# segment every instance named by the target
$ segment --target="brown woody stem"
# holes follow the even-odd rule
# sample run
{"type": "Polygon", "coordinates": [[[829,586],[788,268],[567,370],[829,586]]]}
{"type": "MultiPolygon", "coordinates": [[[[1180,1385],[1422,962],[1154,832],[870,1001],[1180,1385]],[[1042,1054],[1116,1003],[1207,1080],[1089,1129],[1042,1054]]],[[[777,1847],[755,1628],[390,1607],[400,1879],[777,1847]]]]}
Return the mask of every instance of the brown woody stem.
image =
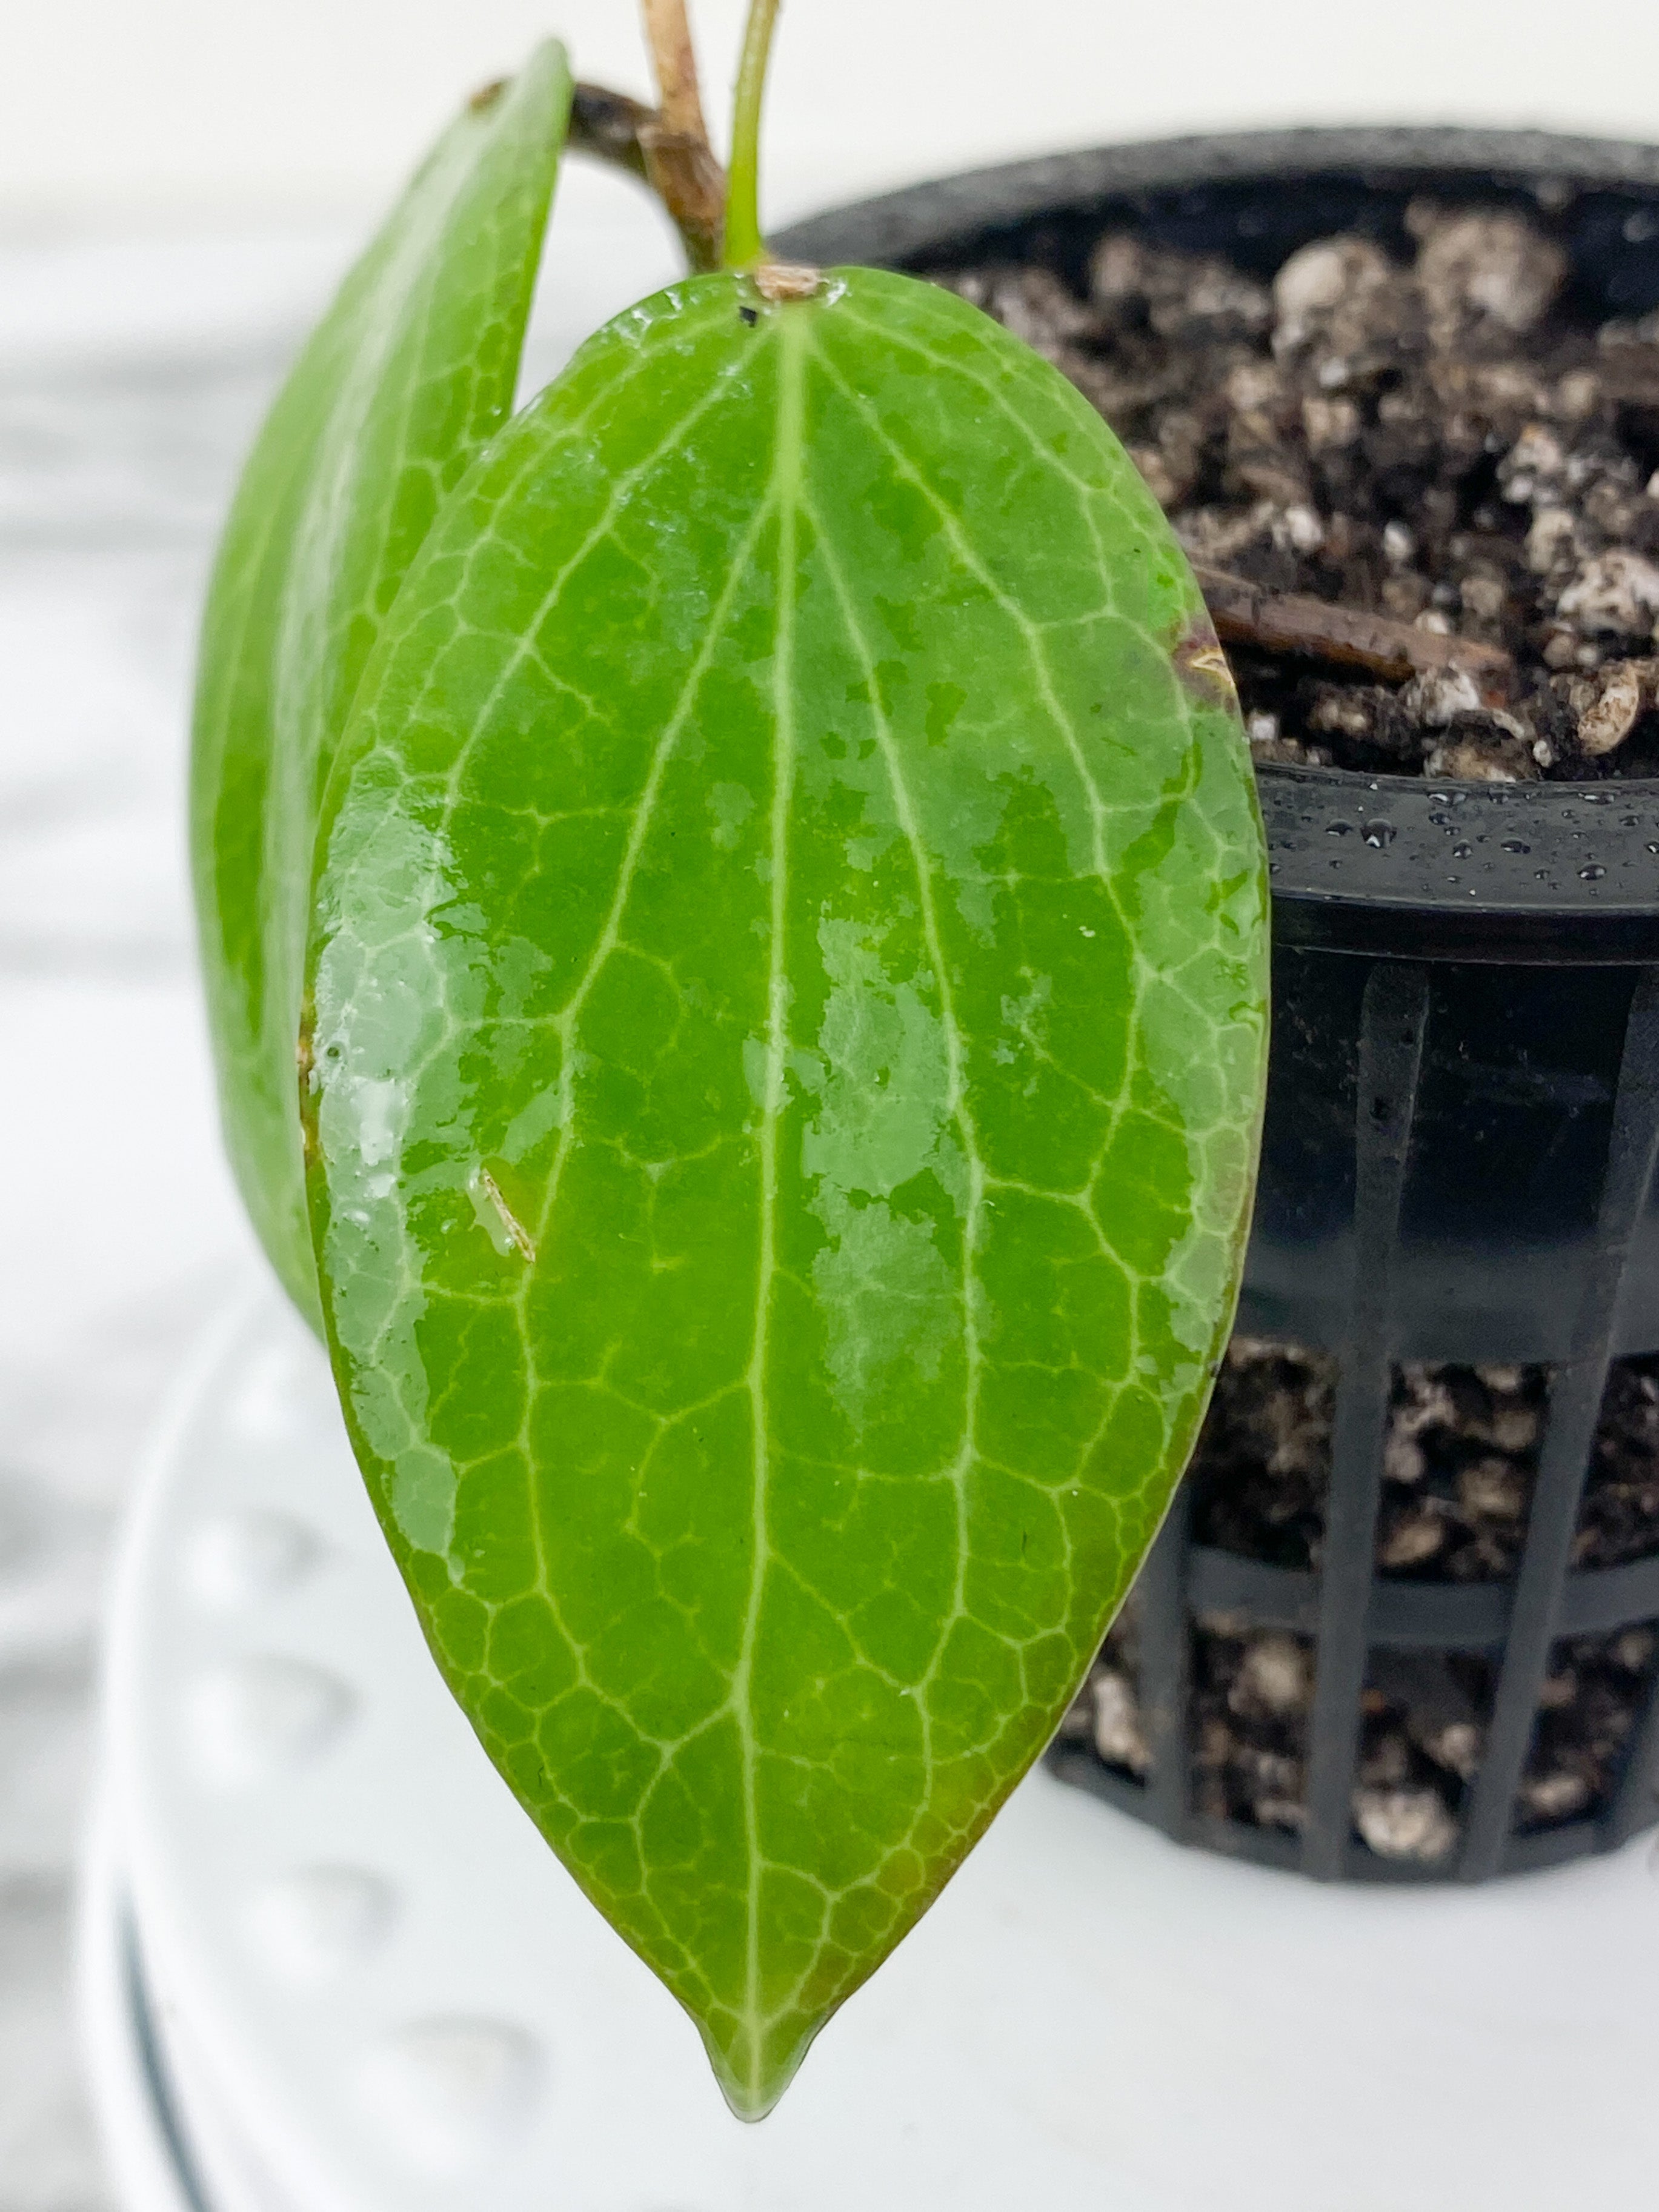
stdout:
{"type": "Polygon", "coordinates": [[[696,56],[684,0],[643,0],[645,27],[659,93],[659,112],[662,127],[670,133],[708,143],[701,98],[696,56]]]}
{"type": "Polygon", "coordinates": [[[659,109],[637,132],[647,179],[678,229],[692,270],[707,270],[720,266],[726,189],[725,172],[710,148],[700,94],[696,59],[684,0],[641,0],[644,24],[659,94],[659,109]]]}
{"type": "Polygon", "coordinates": [[[580,82],[574,86],[568,137],[568,149],[623,169],[641,181],[647,179],[646,161],[640,137],[641,130],[657,120],[656,111],[629,96],[594,84],[580,82]]]}
{"type": "Polygon", "coordinates": [[[1200,566],[1194,572],[1219,637],[1226,642],[1361,668],[1385,680],[1400,682],[1431,671],[1468,673],[1486,705],[1498,708],[1514,698],[1518,678],[1513,658],[1503,648],[1419,629],[1414,624],[1381,615],[1345,608],[1308,596],[1275,593],[1220,570],[1200,566]]]}

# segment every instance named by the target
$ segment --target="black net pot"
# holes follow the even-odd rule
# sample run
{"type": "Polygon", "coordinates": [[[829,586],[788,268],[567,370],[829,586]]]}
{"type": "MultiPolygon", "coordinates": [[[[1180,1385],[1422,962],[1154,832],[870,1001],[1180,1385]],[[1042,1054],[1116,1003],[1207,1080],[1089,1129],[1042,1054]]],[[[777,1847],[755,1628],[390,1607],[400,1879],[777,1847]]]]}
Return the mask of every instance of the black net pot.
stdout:
{"type": "MultiPolygon", "coordinates": [[[[1659,781],[1495,786],[1265,765],[1259,776],[1273,867],[1274,1003],[1267,1121],[1239,1331],[1293,1346],[1327,1377],[1328,1469],[1316,1535],[1300,1560],[1216,1540],[1229,1472],[1190,1474],[1136,1589],[1131,1757],[1109,1759],[1075,1720],[1048,1754],[1053,1771],[1183,1840],[1328,1880],[1483,1880],[1610,1850],[1659,1818],[1659,1708],[1651,1655],[1659,1640],[1659,1550],[1583,1565],[1586,1488],[1610,1387],[1635,1387],[1619,1363],[1659,1349],[1659,781]],[[1403,1382],[1445,1363],[1522,1376],[1536,1400],[1528,1498],[1505,1571],[1475,1580],[1428,1580],[1378,1560],[1384,1449],[1403,1382]],[[1243,1818],[1200,1790],[1203,1674],[1217,1636],[1306,1668],[1294,1754],[1295,1806],[1279,1821],[1243,1818]],[[1354,1817],[1370,1715],[1418,1686],[1443,1700],[1454,1684],[1468,1752],[1449,1829],[1431,1850],[1367,1844],[1354,1817]],[[1597,1788],[1558,1818],[1526,1800],[1560,1653],[1613,1638],[1635,1674],[1597,1788]]],[[[792,258],[922,268],[1029,252],[1063,269],[1111,222],[1184,249],[1220,252],[1264,276],[1311,240],[1353,228],[1402,246],[1410,198],[1518,203],[1565,244],[1585,315],[1642,314],[1659,304],[1659,149],[1547,135],[1431,130],[1303,131],[1176,141],[1043,159],[929,185],[804,223],[775,242],[792,258]]]]}

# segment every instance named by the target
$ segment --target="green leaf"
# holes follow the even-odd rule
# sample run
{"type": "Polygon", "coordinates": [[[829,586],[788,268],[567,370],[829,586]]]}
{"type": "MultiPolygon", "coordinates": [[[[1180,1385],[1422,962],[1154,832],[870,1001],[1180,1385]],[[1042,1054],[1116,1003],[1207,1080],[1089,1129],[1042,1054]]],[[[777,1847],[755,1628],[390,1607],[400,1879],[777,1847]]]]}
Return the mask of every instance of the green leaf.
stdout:
{"type": "Polygon", "coordinates": [[[447,504],[366,678],[325,814],[313,939],[313,1212],[337,1377],[368,1485],[441,1666],[495,1761],[580,1884],[696,2017],[733,2108],[755,2118],[780,2095],[814,2033],[921,1914],[1050,1735],[1152,1537],[1194,1436],[1231,1316],[1249,1206],[1264,1070],[1265,867],[1251,773],[1231,688],[1192,577],[1162,517],[1103,423],[1054,370],[963,301],[902,277],[855,270],[781,307],[729,274],[687,282],[618,319],[492,447],[447,504]]]}
{"type": "Polygon", "coordinates": [[[289,1292],[313,1321],[320,1317],[305,1211],[295,1055],[316,818],[320,793],[362,671],[395,594],[445,495],[508,414],[571,92],[563,49],[542,46],[512,84],[480,94],[439,141],[382,230],[350,274],[279,395],[246,465],[221,546],[204,619],[195,714],[191,840],[201,945],[228,1151],[255,1227],[289,1292]]]}

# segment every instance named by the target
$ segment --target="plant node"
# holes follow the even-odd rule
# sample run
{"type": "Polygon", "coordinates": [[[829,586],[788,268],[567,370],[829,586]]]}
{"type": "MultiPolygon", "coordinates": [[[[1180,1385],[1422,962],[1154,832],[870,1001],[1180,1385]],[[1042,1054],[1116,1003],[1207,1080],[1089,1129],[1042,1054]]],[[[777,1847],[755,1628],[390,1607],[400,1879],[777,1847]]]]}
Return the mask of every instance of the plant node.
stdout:
{"type": "Polygon", "coordinates": [[[751,271],[752,281],[763,297],[773,303],[811,298],[817,292],[822,282],[822,270],[806,264],[763,262],[751,271]]]}

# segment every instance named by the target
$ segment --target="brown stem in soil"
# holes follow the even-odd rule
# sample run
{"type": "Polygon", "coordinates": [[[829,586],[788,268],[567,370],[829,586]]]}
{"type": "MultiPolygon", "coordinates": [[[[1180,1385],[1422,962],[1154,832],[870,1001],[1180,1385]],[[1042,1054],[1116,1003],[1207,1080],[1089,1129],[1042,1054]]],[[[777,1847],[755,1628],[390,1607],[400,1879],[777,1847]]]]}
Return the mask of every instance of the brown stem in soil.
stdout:
{"type": "Polygon", "coordinates": [[[667,131],[659,111],[626,95],[592,83],[579,82],[574,88],[568,143],[570,149],[623,170],[651,186],[679,232],[690,266],[700,271],[719,267],[725,196],[725,173],[706,143],[667,131]]]}
{"type": "Polygon", "coordinates": [[[1275,593],[1218,569],[1199,566],[1194,572],[1219,637],[1226,642],[1361,668],[1385,680],[1402,682],[1415,675],[1436,672],[1464,672],[1471,678],[1485,705],[1498,708],[1513,699],[1518,685],[1513,658],[1503,648],[1422,629],[1396,618],[1334,605],[1310,596],[1275,593]]]}

